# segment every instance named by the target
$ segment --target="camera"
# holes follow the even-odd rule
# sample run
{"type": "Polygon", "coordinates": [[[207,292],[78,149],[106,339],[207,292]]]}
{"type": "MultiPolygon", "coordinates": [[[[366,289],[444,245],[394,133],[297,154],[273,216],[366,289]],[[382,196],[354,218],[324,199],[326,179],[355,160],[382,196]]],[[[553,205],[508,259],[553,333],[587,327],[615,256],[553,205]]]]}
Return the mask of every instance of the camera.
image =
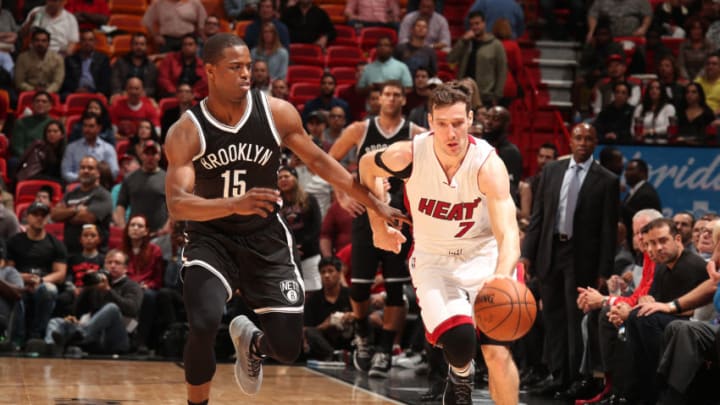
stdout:
{"type": "Polygon", "coordinates": [[[89,272],[85,274],[82,278],[83,285],[87,287],[91,287],[100,284],[103,278],[109,279],[107,271],[102,270],[98,270],[100,271],[89,272]]]}

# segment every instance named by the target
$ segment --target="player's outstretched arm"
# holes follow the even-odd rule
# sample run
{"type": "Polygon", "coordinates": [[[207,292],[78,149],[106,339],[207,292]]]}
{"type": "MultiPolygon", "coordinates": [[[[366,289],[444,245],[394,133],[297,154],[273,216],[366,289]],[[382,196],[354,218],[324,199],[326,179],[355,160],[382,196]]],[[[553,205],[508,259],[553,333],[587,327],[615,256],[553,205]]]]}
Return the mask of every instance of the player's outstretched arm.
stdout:
{"type": "Polygon", "coordinates": [[[304,130],[300,117],[296,109],[286,101],[274,98],[270,98],[270,103],[275,123],[283,143],[313,171],[331,184],[347,193],[370,210],[376,211],[378,215],[389,221],[407,219],[400,211],[390,207],[376,197],[365,187],[356,182],[353,177],[340,163],[314,144],[304,130]]]}
{"type": "Polygon", "coordinates": [[[480,170],[478,176],[478,185],[481,192],[485,194],[492,230],[498,243],[499,255],[495,275],[511,275],[515,269],[520,255],[519,230],[517,225],[515,205],[510,193],[508,172],[501,159],[495,154],[491,154],[480,170]]]}
{"type": "MultiPolygon", "coordinates": [[[[378,165],[376,155],[380,154],[379,160],[389,169],[395,172],[403,171],[412,161],[412,144],[409,140],[405,142],[396,142],[384,151],[376,151],[367,153],[360,159],[359,170],[361,183],[371,189],[377,198],[383,198],[385,193],[382,179],[392,176],[386,169],[378,165]]],[[[405,242],[405,238],[399,230],[392,227],[382,218],[370,211],[368,215],[370,224],[373,231],[373,242],[378,248],[399,253],[401,245],[405,242]]]]}
{"type": "Polygon", "coordinates": [[[195,182],[195,172],[192,159],[201,152],[200,137],[194,124],[187,117],[183,117],[169,129],[166,145],[166,153],[168,161],[168,168],[166,176],[166,200],[169,213],[174,220],[206,221],[236,214],[243,215],[258,215],[265,217],[275,209],[275,204],[281,199],[278,190],[259,188],[254,188],[239,197],[208,199],[197,196],[193,194],[195,182]]]}

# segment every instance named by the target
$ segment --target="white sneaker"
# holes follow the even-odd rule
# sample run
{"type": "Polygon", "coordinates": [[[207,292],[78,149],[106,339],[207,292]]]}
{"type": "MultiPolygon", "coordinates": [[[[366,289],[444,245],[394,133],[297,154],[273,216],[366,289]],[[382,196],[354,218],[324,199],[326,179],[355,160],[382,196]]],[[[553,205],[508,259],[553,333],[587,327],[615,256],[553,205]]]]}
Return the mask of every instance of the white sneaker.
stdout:
{"type": "Polygon", "coordinates": [[[396,366],[407,369],[414,369],[420,366],[423,361],[422,355],[419,353],[415,353],[408,355],[407,353],[403,353],[403,356],[399,358],[393,362],[396,366]]]}
{"type": "Polygon", "coordinates": [[[236,382],[244,393],[250,395],[256,395],[261,386],[263,377],[262,364],[262,357],[252,352],[251,345],[254,335],[261,332],[246,316],[241,315],[234,318],[229,327],[229,332],[236,351],[236,361],[234,371],[236,382]]]}

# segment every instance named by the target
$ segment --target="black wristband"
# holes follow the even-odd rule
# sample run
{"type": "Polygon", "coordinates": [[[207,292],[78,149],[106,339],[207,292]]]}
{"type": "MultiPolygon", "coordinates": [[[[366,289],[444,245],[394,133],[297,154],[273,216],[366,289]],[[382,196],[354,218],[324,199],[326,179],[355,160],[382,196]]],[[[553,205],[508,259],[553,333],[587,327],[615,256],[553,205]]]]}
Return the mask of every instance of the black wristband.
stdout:
{"type": "Polygon", "coordinates": [[[673,302],[675,306],[676,310],[676,314],[677,312],[678,314],[683,312],[679,303],[679,301],[678,299],[674,299],[673,302]]]}

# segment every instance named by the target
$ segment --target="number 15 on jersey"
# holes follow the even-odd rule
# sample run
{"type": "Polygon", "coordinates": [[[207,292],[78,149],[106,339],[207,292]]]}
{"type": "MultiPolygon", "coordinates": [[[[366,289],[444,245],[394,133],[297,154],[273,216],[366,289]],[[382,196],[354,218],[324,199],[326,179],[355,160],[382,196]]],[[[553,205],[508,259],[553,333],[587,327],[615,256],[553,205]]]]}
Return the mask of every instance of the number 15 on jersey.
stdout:
{"type": "Polygon", "coordinates": [[[226,170],[221,176],[224,180],[223,197],[226,198],[235,197],[239,197],[245,194],[246,190],[246,182],[242,177],[247,174],[247,170],[226,170]]]}

